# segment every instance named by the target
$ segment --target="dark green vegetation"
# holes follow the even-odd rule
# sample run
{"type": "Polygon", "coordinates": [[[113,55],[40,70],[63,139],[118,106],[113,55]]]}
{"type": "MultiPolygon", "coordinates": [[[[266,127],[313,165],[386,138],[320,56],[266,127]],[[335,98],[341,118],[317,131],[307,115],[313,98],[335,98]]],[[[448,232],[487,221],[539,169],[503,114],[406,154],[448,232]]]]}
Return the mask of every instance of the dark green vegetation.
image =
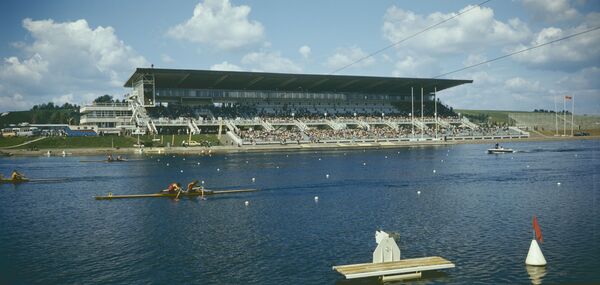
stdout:
{"type": "MultiPolygon", "coordinates": [[[[119,148],[134,147],[138,139],[136,136],[98,136],[94,137],[50,137],[19,147],[21,149],[40,149],[73,148],[119,148]]],[[[162,136],[139,136],[140,143],[147,147],[162,147],[168,144],[175,146],[182,146],[182,142],[189,140],[187,135],[166,135],[162,136]],[[175,143],[171,144],[174,138],[175,143]]],[[[192,140],[201,143],[205,146],[209,146],[220,145],[216,135],[192,135],[192,140]]],[[[37,137],[31,137],[27,138],[21,137],[15,137],[13,138],[0,138],[0,147],[7,147],[17,145],[27,141],[33,140],[37,137]]]]}

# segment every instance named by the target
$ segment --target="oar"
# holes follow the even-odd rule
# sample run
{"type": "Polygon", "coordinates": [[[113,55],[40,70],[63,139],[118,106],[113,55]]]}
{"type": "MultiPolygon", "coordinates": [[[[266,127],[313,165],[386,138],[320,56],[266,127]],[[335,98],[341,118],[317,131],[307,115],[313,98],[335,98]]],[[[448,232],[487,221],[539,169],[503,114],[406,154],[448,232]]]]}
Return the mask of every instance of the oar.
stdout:
{"type": "Polygon", "coordinates": [[[175,200],[178,200],[178,198],[182,190],[181,188],[180,188],[177,195],[176,196],[175,200]]]}

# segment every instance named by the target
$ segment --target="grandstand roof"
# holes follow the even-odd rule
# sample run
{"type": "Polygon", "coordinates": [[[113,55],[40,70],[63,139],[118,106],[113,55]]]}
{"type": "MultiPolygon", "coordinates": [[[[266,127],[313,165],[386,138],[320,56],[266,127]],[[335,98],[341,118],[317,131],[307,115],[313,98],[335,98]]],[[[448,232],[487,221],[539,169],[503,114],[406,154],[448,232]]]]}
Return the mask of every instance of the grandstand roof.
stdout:
{"type": "Polygon", "coordinates": [[[155,87],[161,88],[208,89],[247,90],[265,90],[298,91],[322,93],[335,92],[368,93],[398,95],[410,95],[410,88],[415,86],[414,95],[420,94],[420,88],[423,87],[426,94],[434,91],[434,86],[439,91],[460,85],[474,82],[470,80],[435,79],[423,78],[378,77],[364,76],[338,75],[298,74],[230,71],[195,70],[144,68],[137,68],[127,81],[124,86],[129,88],[139,78],[145,74],[153,74],[155,79],[155,87]]]}

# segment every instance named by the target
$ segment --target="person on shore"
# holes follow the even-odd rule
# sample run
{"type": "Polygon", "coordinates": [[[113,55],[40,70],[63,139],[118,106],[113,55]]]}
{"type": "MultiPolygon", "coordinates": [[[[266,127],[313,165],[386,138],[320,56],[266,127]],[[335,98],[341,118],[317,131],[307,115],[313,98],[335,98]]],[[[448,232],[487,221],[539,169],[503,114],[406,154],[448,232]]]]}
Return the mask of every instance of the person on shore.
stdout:
{"type": "Polygon", "coordinates": [[[110,153],[107,157],[107,161],[109,161],[109,162],[113,161],[113,157],[110,153]]]}
{"type": "Polygon", "coordinates": [[[499,143],[496,143],[495,145],[495,149],[499,149],[500,148],[499,143]]]}
{"type": "Polygon", "coordinates": [[[123,157],[122,159],[121,155],[118,155],[116,159],[118,161],[123,161],[123,157]]]}

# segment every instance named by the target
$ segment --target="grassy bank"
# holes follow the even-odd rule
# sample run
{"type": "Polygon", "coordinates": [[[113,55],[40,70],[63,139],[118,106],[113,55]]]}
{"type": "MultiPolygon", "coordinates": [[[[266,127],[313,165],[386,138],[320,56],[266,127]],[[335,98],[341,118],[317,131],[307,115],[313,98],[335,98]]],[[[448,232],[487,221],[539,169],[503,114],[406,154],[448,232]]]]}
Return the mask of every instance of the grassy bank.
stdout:
{"type": "MultiPolygon", "coordinates": [[[[509,113],[521,113],[518,111],[511,111],[489,110],[473,110],[455,109],[454,111],[460,114],[466,116],[470,120],[476,123],[481,124],[493,124],[500,125],[511,124],[510,120],[508,116],[509,113]]],[[[531,113],[529,112],[521,112],[524,113],[531,113]]]]}
{"type": "MultiPolygon", "coordinates": [[[[50,137],[33,143],[18,147],[20,149],[30,149],[34,148],[41,149],[85,148],[122,148],[131,147],[138,142],[137,136],[133,137],[129,136],[97,136],[95,137],[50,137]]],[[[181,146],[183,141],[187,141],[189,137],[186,135],[167,135],[163,136],[156,136],[155,138],[151,136],[140,136],[140,143],[147,147],[163,147],[168,145],[181,146]]],[[[17,137],[13,138],[0,138],[0,147],[7,147],[21,144],[21,143],[35,139],[36,137],[17,137]]],[[[206,145],[220,145],[216,135],[192,135],[192,140],[200,143],[205,142],[206,145]]]]}

